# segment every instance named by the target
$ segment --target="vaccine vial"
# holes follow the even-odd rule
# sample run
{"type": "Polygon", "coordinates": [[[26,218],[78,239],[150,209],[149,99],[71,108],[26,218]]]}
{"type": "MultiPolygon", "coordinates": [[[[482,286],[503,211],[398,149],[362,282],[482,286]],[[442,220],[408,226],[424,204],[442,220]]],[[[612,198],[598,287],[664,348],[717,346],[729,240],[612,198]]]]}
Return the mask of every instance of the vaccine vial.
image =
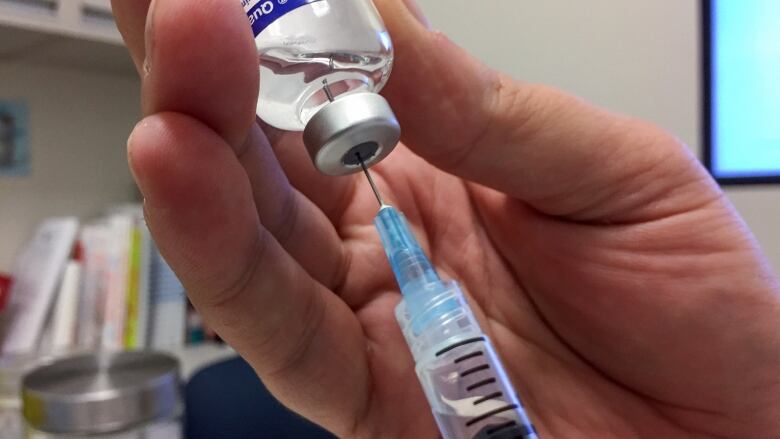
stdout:
{"type": "Polygon", "coordinates": [[[304,143],[317,168],[328,175],[341,175],[360,171],[360,159],[368,166],[378,162],[393,149],[400,135],[398,123],[387,101],[378,94],[387,81],[391,70],[393,57],[392,42],[379,14],[371,0],[241,0],[253,31],[259,56],[260,86],[257,115],[270,125],[285,130],[304,131],[304,143]]]}

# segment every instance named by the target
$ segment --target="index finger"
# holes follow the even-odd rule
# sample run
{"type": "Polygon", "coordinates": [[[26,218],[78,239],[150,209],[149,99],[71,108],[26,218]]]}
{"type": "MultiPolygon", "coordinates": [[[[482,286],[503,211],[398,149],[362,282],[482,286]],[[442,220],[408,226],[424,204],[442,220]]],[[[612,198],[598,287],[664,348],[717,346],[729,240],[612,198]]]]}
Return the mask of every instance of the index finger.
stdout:
{"type": "Polygon", "coordinates": [[[184,285],[193,304],[216,331],[250,363],[273,393],[288,406],[337,433],[346,434],[365,405],[370,387],[366,352],[366,340],[356,316],[341,299],[315,280],[285,250],[259,220],[253,200],[253,192],[242,166],[232,149],[218,133],[194,118],[179,113],[162,113],[148,117],[137,126],[129,143],[129,154],[134,175],[145,198],[145,216],[157,246],[184,285]]]}

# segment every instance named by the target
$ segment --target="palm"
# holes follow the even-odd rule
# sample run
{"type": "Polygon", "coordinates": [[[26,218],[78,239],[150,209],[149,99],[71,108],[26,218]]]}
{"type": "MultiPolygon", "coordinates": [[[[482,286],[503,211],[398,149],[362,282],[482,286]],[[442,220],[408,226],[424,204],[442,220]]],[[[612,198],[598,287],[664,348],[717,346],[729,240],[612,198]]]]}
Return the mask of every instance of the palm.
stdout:
{"type": "MultiPolygon", "coordinates": [[[[417,235],[441,272],[461,282],[469,296],[471,305],[504,358],[508,372],[530,410],[543,437],[625,437],[635,431],[688,438],[694,432],[677,426],[666,411],[675,411],[675,403],[664,404],[657,395],[644,395],[621,377],[614,377],[590,363],[587,358],[599,352],[577,352],[570,346],[578,340],[566,340],[538,309],[527,289],[535,287],[559,289],[533,292],[544,297],[562,297],[575,292],[584,296],[600,293],[587,286],[612,284],[613,275],[576,277],[576,268],[586,262],[574,250],[543,261],[546,251],[535,246],[545,242],[547,249],[576,246],[587,248],[591,255],[599,253],[600,242],[568,225],[534,213],[517,202],[484,188],[480,188],[435,169],[404,149],[373,171],[386,198],[406,213],[417,235]],[[574,278],[567,281],[582,288],[568,291],[565,285],[540,285],[536,282],[558,270],[574,278]],[[532,236],[546,221],[564,229],[532,236]],[[581,238],[581,243],[568,241],[573,237],[581,238]],[[533,271],[544,266],[544,272],[533,271]]],[[[435,437],[437,432],[428,408],[413,369],[413,361],[394,318],[393,309],[401,298],[377,237],[370,225],[378,207],[365,182],[356,181],[358,193],[345,209],[336,227],[344,238],[349,256],[348,284],[335,291],[355,313],[370,349],[370,403],[356,430],[370,436],[435,437]]],[[[628,325],[612,335],[612,343],[644,333],[645,328],[628,325]]],[[[577,325],[587,334],[598,335],[600,321],[589,322],[585,316],[577,325]]],[[[653,275],[648,273],[646,288],[651,289],[653,275]]],[[[625,290],[626,285],[614,285],[617,290],[625,290]]]]}
{"type": "MultiPolygon", "coordinates": [[[[408,215],[417,235],[441,272],[463,284],[472,306],[503,357],[509,373],[544,437],[626,437],[631,436],[686,437],[709,433],[728,424],[727,407],[705,402],[731,399],[720,383],[722,375],[710,369],[691,378],[691,372],[723,355],[722,345],[702,349],[699,336],[684,334],[717,325],[719,303],[697,303],[696,321],[671,315],[684,303],[678,298],[710,294],[698,280],[716,276],[720,264],[701,265],[713,246],[712,233],[722,227],[723,217],[705,208],[681,214],[672,221],[619,226],[589,225],[547,217],[502,194],[443,173],[403,149],[373,172],[387,198],[408,215]],[[678,233],[695,227],[703,233],[678,233]],[[681,274],[669,277],[670,269],[681,274]]],[[[358,194],[344,212],[342,224],[338,224],[352,253],[348,287],[337,292],[356,313],[376,357],[372,364],[371,407],[362,427],[374,433],[400,427],[403,437],[432,437],[436,431],[424,401],[408,353],[403,360],[383,361],[407,350],[392,313],[399,296],[373,230],[366,230],[377,209],[367,184],[358,180],[358,194]]],[[[747,254],[737,245],[720,250],[742,260],[747,254]]],[[[735,358],[734,363],[720,365],[737,375],[744,362],[735,358]]]]}

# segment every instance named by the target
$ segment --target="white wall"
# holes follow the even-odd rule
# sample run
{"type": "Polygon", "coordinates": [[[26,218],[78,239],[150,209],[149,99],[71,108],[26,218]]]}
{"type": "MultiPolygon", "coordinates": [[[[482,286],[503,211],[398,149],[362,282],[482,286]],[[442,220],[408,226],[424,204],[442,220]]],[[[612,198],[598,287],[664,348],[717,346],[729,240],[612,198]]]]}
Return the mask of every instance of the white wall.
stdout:
{"type": "Polygon", "coordinates": [[[12,99],[24,101],[28,104],[30,115],[30,144],[32,156],[31,176],[16,178],[0,177],[0,271],[8,271],[11,267],[13,255],[22,243],[32,234],[38,221],[48,216],[75,215],[85,219],[98,215],[107,207],[118,202],[135,200],[137,196],[126,162],[125,139],[140,116],[138,80],[128,74],[123,76],[92,71],[19,63],[0,62],[0,99],[12,99]]]}
{"type": "MultiPolygon", "coordinates": [[[[471,0],[418,0],[433,25],[488,64],[523,80],[554,85],[608,108],[654,121],[672,132],[697,151],[701,149],[700,123],[699,0],[590,0],[586,1],[564,0],[527,1],[519,0],[494,0],[482,2],[471,0]]],[[[757,236],[776,271],[780,272],[780,187],[728,189],[727,193],[757,236]]]]}

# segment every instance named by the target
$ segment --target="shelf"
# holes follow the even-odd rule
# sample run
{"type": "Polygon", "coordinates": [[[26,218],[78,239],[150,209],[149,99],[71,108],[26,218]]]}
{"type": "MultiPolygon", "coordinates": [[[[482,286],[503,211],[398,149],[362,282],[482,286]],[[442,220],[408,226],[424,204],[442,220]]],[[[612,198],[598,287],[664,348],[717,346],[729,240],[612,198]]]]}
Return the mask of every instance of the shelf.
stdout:
{"type": "Polygon", "coordinates": [[[17,63],[88,70],[130,77],[136,77],[137,73],[126,48],[116,45],[16,28],[0,25],[0,64],[7,63],[17,63]]]}
{"type": "Polygon", "coordinates": [[[109,0],[0,0],[0,24],[7,26],[47,33],[56,34],[118,45],[122,45],[122,40],[114,22],[109,0]]]}
{"type": "Polygon", "coordinates": [[[109,1],[89,0],[61,0],[62,7],[68,6],[70,13],[65,14],[63,9],[48,10],[43,7],[29,5],[47,4],[54,0],[0,0],[0,63],[19,63],[87,70],[132,77],[136,77],[136,71],[110,16],[110,8],[102,20],[86,17],[72,18],[73,10],[80,11],[78,6],[103,4],[107,7],[109,1]]]}

